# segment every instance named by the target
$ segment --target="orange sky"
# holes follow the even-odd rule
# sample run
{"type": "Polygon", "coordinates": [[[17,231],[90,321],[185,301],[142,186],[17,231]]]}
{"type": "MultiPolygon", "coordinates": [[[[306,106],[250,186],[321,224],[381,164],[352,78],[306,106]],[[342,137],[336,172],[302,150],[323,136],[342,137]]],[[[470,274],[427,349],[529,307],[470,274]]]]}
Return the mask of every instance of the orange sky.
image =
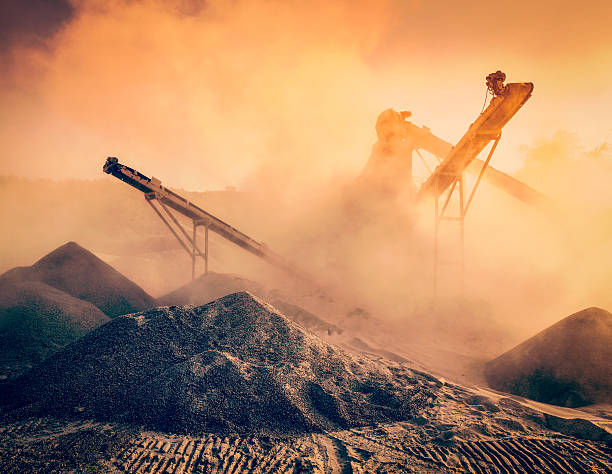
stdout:
{"type": "MultiPolygon", "coordinates": [[[[610,309],[609,276],[611,207],[611,149],[600,145],[612,143],[612,30],[611,2],[524,1],[508,2],[360,1],[225,0],[202,3],[194,0],[89,1],[45,0],[51,13],[28,20],[20,0],[0,1],[0,56],[5,74],[0,76],[0,142],[3,146],[0,173],[39,178],[110,179],[100,171],[107,156],[118,156],[122,162],[162,180],[167,186],[196,190],[221,189],[228,185],[264,192],[250,195],[256,203],[264,193],[273,203],[267,217],[274,218],[274,226],[267,226],[260,215],[253,235],[263,239],[266,226],[273,238],[329,268],[327,248],[309,234],[329,230],[329,196],[343,184],[331,178],[356,176],[367,161],[375,138],[374,124],[383,109],[412,110],[412,120],[449,141],[457,141],[482,109],[486,74],[502,68],[510,81],[533,81],[534,95],[509,123],[491,164],[513,173],[553,199],[566,213],[558,220],[545,218],[484,184],[471,208],[466,233],[467,283],[509,321],[534,319],[534,327],[594,303],[610,309]],[[1,7],[13,4],[15,23],[8,30],[1,7]],[[303,245],[309,245],[310,254],[301,251],[303,245]]],[[[367,291],[376,301],[396,303],[396,295],[428,296],[430,210],[423,214],[422,252],[418,239],[385,247],[374,237],[341,241],[342,254],[355,259],[348,268],[354,288],[367,291]],[[396,256],[397,250],[422,254],[427,269],[420,273],[396,256]],[[383,265],[402,285],[389,286],[384,278],[372,285],[371,267],[383,265]],[[427,288],[410,293],[404,282],[427,288]]],[[[392,218],[391,227],[402,227],[392,218]]]]}
{"type": "Polygon", "coordinates": [[[534,95],[507,127],[493,165],[513,172],[521,166],[520,145],[551,137],[560,128],[576,134],[587,150],[612,139],[612,86],[612,6],[611,2],[519,1],[504,4],[488,2],[366,1],[211,1],[199,10],[192,1],[165,2],[152,0],[132,2],[76,2],[76,13],[57,34],[47,37],[44,47],[16,43],[2,56],[7,73],[1,81],[0,140],[4,145],[0,174],[61,178],[99,178],[105,156],[115,155],[145,173],[156,175],[169,185],[195,189],[221,188],[227,185],[256,186],[261,174],[303,185],[341,173],[356,174],[367,159],[375,138],[374,125],[377,114],[387,107],[412,110],[415,123],[426,124],[445,139],[456,142],[481,110],[484,93],[484,76],[500,67],[511,81],[534,81],[534,95]]]}

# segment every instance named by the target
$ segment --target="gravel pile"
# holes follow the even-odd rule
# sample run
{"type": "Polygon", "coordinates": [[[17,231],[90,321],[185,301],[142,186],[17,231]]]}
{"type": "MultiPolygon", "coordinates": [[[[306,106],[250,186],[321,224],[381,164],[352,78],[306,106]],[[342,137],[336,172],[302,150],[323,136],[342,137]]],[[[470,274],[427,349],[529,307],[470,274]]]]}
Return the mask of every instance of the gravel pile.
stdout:
{"type": "Polygon", "coordinates": [[[106,420],[136,422],[157,430],[187,433],[213,432],[286,434],[345,428],[376,423],[411,419],[432,402],[438,389],[436,382],[397,363],[379,362],[349,354],[305,330],[273,308],[245,291],[226,296],[204,306],[164,307],[119,317],[91,332],[48,359],[19,379],[2,387],[3,411],[18,410],[36,414],[75,415],[106,420]]]}
{"type": "Polygon", "coordinates": [[[0,378],[10,378],[22,373],[69,343],[110,320],[99,308],[87,302],[73,297],[41,282],[21,282],[0,284],[0,378]]]}
{"type": "Polygon", "coordinates": [[[569,316],[488,363],[485,369],[485,375],[490,386],[498,390],[505,391],[543,402],[564,406],[575,407],[596,403],[612,403],[612,314],[600,308],[592,307],[569,316]]]}
{"type": "Polygon", "coordinates": [[[156,301],[137,285],[115,270],[92,253],[73,242],[69,242],[48,254],[30,267],[18,267],[10,270],[0,276],[0,284],[30,281],[38,281],[60,290],[74,297],[91,303],[96,306],[111,318],[121,315],[156,307],[156,301]]]}

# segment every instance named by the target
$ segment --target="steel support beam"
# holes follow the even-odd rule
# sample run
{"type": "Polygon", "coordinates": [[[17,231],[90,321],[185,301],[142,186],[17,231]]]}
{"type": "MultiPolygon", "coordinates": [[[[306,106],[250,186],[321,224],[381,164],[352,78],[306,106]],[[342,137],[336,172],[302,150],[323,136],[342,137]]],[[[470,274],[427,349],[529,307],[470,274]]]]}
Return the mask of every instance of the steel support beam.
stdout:
{"type": "Polygon", "coordinates": [[[208,220],[205,224],[205,273],[207,276],[208,272],[208,268],[209,252],[209,225],[208,220]]]}
{"type": "Polygon", "coordinates": [[[494,153],[501,138],[501,131],[496,137],[492,147],[482,167],[465,207],[465,214],[467,212],[482,178],[488,166],[493,154],[494,153]]]}
{"type": "Polygon", "coordinates": [[[197,225],[195,219],[193,222],[192,244],[192,280],[195,280],[196,264],[196,235],[197,225]]]}
{"type": "Polygon", "coordinates": [[[147,202],[168,228],[177,240],[183,249],[187,252],[191,259],[192,263],[192,280],[195,280],[196,270],[196,257],[200,257],[204,259],[205,263],[205,274],[208,274],[208,232],[209,222],[195,219],[192,219],[192,234],[190,235],[184,227],[176,218],[167,206],[162,202],[156,198],[155,193],[148,193],[144,195],[147,202]],[[203,253],[197,245],[197,227],[201,225],[205,225],[205,252],[203,253]],[[170,222],[151,201],[156,200],[170,219],[170,222]],[[183,237],[177,232],[176,227],[182,233],[183,237]]]}
{"type": "Polygon", "coordinates": [[[439,285],[438,278],[440,273],[439,264],[455,264],[461,267],[461,275],[460,280],[461,294],[463,294],[465,289],[465,219],[470,206],[484,174],[501,138],[501,133],[498,132],[491,148],[467,200],[465,200],[465,186],[464,173],[456,175],[445,196],[444,192],[440,193],[435,188],[434,211],[435,215],[434,238],[434,286],[433,291],[434,301],[436,301],[439,293],[439,285]],[[453,221],[459,224],[459,237],[460,250],[459,259],[453,262],[447,260],[443,262],[440,260],[439,239],[439,235],[440,225],[442,221],[453,221]],[[458,194],[458,215],[454,216],[445,215],[453,194],[458,194]],[[443,203],[440,207],[440,199],[443,199],[443,203]]]}
{"type": "Polygon", "coordinates": [[[177,233],[172,226],[160,212],[152,203],[152,198],[146,197],[147,202],[164,223],[175,237],[188,254],[191,255],[191,251],[188,247],[183,241],[177,233]]]}

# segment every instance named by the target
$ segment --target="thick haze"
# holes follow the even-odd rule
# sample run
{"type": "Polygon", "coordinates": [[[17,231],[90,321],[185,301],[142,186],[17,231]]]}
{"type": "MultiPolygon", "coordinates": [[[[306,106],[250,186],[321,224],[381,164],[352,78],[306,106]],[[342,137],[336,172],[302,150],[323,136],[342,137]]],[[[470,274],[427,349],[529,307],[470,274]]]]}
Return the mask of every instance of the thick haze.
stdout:
{"type": "MultiPolygon", "coordinates": [[[[0,140],[3,145],[0,174],[61,180],[102,178],[101,167],[106,156],[118,156],[121,161],[174,187],[197,191],[235,186],[253,194],[249,216],[230,221],[329,280],[354,288],[365,302],[396,317],[421,311],[431,290],[431,209],[419,209],[413,222],[410,209],[386,210],[364,225],[346,214],[345,187],[363,168],[375,139],[375,117],[384,109],[412,110],[414,123],[428,125],[436,135],[455,143],[482,109],[487,74],[501,68],[512,82],[533,81],[534,95],[506,128],[492,164],[515,175],[553,199],[557,208],[547,217],[484,185],[475,199],[466,225],[467,295],[489,308],[482,313],[532,329],[541,327],[588,305],[612,306],[609,288],[612,251],[609,241],[612,223],[611,167],[612,39],[610,2],[520,1],[502,5],[489,2],[315,1],[149,1],[19,2],[3,2],[0,57],[5,73],[1,78],[0,140]]],[[[60,232],[61,222],[55,221],[53,245],[62,239],[78,241],[88,214],[82,209],[83,224],[70,217],[70,236],[60,232]]],[[[44,195],[25,199],[15,196],[13,215],[33,222],[29,211],[20,211],[23,202],[44,202],[44,195]]],[[[5,255],[13,245],[25,246],[26,236],[5,243],[5,255]]],[[[98,202],[97,222],[106,208],[98,202]]]]}
{"type": "Polygon", "coordinates": [[[519,145],[550,137],[560,128],[574,133],[590,148],[612,140],[608,106],[612,103],[611,9],[609,1],[589,2],[579,8],[572,1],[514,2],[496,11],[490,2],[413,2],[176,1],[22,2],[10,0],[4,3],[3,59],[8,73],[2,77],[0,128],[3,174],[60,178],[95,178],[105,156],[115,155],[174,186],[196,190],[255,184],[258,174],[278,173],[286,180],[302,181],[361,169],[374,138],[373,124],[378,113],[388,107],[413,111],[414,122],[426,124],[446,140],[457,141],[480,110],[484,94],[484,75],[499,68],[507,72],[509,81],[533,81],[536,89],[528,107],[508,126],[495,162],[499,168],[513,170],[520,167],[519,145]]]}

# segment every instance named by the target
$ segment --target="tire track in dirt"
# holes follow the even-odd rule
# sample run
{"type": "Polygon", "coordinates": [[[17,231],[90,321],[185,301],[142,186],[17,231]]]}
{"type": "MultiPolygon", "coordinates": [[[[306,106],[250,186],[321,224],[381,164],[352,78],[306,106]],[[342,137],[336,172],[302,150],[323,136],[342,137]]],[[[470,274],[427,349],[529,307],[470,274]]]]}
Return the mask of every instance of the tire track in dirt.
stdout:
{"type": "Polygon", "coordinates": [[[474,472],[489,472],[510,473],[521,472],[534,473],[559,472],[563,473],[612,472],[612,466],[611,457],[605,458],[605,448],[602,446],[603,453],[590,444],[588,449],[577,449],[576,443],[568,440],[540,439],[525,439],[509,439],[494,441],[486,441],[462,442],[457,445],[456,450],[466,460],[462,462],[464,468],[474,472]]]}
{"type": "Polygon", "coordinates": [[[316,440],[322,450],[325,454],[326,461],[325,470],[326,473],[339,473],[352,472],[352,470],[345,471],[350,468],[350,464],[348,468],[347,467],[347,463],[348,459],[346,455],[346,449],[341,447],[340,446],[340,441],[325,434],[321,434],[319,435],[313,435],[313,439],[316,436],[316,440]]]}
{"type": "Polygon", "coordinates": [[[103,466],[111,466],[113,471],[136,473],[144,472],[177,473],[208,472],[212,473],[269,472],[306,472],[339,473],[415,470],[421,472],[517,473],[580,472],[612,473],[612,448],[604,443],[564,437],[508,437],[495,439],[465,440],[454,439],[443,444],[418,439],[414,427],[393,425],[281,438],[249,436],[220,436],[208,434],[197,437],[145,432],[117,438],[114,425],[81,421],[61,422],[43,419],[5,425],[0,432],[0,471],[28,470],[25,466],[40,466],[53,457],[77,456],[97,440],[118,439],[113,456],[103,466]]]}

